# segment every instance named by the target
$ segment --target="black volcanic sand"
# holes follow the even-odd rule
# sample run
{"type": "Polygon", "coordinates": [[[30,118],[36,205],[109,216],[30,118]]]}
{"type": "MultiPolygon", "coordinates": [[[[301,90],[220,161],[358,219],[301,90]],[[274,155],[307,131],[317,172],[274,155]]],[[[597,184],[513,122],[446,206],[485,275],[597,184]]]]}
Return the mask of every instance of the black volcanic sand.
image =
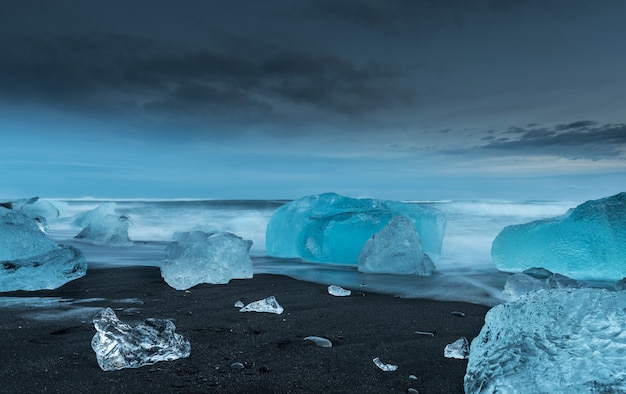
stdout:
{"type": "Polygon", "coordinates": [[[0,308],[0,392],[147,393],[406,393],[411,387],[422,393],[462,393],[467,360],[443,358],[443,347],[463,336],[471,341],[481,330],[488,307],[473,304],[400,298],[367,292],[366,288],[356,289],[350,297],[335,297],[328,294],[327,286],[299,281],[279,275],[258,275],[248,280],[235,280],[226,285],[199,285],[188,291],[178,291],[168,286],[154,267],[128,267],[111,269],[91,269],[86,276],[53,291],[2,293],[4,297],[60,297],[74,300],[96,298],[105,299],[79,303],[62,302],[59,308],[35,309],[31,307],[0,308]],[[149,317],[173,319],[179,332],[191,342],[191,357],[138,368],[107,372],[101,370],[90,344],[95,331],[91,319],[98,308],[112,307],[122,321],[134,325],[149,317]],[[285,310],[281,315],[239,311],[234,305],[240,298],[245,304],[274,295],[285,310]],[[32,313],[76,310],[59,318],[42,320],[32,319],[32,313]],[[333,348],[322,348],[302,339],[308,336],[321,336],[332,340],[333,348]],[[375,357],[399,367],[395,372],[383,372],[371,361],[375,357]],[[435,332],[435,337],[419,335],[415,331],[435,332]],[[243,369],[230,368],[236,361],[245,365],[243,369]],[[465,312],[465,317],[454,315],[453,311],[465,312]],[[74,310],[79,306],[94,308],[74,310]],[[133,297],[144,303],[133,302],[133,297]]]}

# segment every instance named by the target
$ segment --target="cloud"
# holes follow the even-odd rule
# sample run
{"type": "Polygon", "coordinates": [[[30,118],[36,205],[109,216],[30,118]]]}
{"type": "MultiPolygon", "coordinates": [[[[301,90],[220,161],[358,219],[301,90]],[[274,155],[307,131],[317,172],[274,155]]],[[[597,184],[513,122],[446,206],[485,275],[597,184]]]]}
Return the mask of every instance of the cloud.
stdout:
{"type": "Polygon", "coordinates": [[[551,127],[541,127],[535,126],[523,128],[516,127],[500,133],[501,137],[497,139],[486,137],[482,140],[488,142],[480,148],[511,154],[546,155],[554,155],[570,159],[584,159],[599,160],[605,158],[621,158],[626,160],[626,123],[601,125],[594,121],[585,120],[562,124],[551,127]]]}

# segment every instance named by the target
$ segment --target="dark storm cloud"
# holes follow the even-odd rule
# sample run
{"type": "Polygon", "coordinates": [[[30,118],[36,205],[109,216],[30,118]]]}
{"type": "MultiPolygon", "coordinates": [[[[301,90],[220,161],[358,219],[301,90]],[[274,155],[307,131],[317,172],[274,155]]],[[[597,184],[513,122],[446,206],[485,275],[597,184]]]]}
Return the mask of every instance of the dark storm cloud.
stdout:
{"type": "Polygon", "coordinates": [[[204,118],[208,115],[220,117],[254,113],[260,116],[272,114],[280,116],[283,105],[298,105],[317,111],[343,115],[355,115],[368,113],[372,111],[411,104],[414,98],[413,93],[397,86],[396,82],[403,76],[390,66],[377,63],[358,64],[348,59],[336,55],[284,49],[269,45],[256,52],[222,52],[209,49],[184,51],[169,47],[157,41],[120,35],[97,34],[78,37],[64,36],[22,39],[19,43],[0,41],[3,56],[0,60],[0,97],[7,103],[35,103],[79,111],[94,109],[124,111],[151,113],[185,114],[204,118]]]}
{"type": "Polygon", "coordinates": [[[500,134],[501,138],[495,139],[491,135],[482,139],[488,142],[483,148],[514,154],[549,154],[574,159],[584,158],[595,160],[606,158],[626,158],[626,124],[607,124],[601,125],[593,121],[586,120],[557,125],[552,127],[512,128],[500,134]]]}

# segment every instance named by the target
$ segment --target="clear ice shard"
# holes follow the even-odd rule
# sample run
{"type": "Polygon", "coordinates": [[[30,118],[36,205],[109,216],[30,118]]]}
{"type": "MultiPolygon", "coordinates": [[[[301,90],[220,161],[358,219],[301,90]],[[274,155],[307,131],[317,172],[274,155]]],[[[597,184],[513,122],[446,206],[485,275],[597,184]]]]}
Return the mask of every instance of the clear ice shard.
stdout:
{"type": "Polygon", "coordinates": [[[115,211],[115,203],[111,202],[99,206],[78,216],[73,223],[80,226],[84,227],[82,231],[74,237],[78,239],[87,240],[96,243],[114,245],[130,245],[132,242],[128,234],[129,228],[132,223],[129,217],[124,215],[118,215],[115,211]]]}
{"type": "Polygon", "coordinates": [[[240,309],[240,312],[262,312],[278,314],[282,314],[284,310],[279,304],[274,296],[271,296],[264,299],[252,302],[240,309]]]}
{"type": "Polygon", "coordinates": [[[267,226],[266,233],[266,250],[269,255],[275,257],[299,257],[312,262],[349,264],[356,265],[363,245],[371,236],[384,228],[394,215],[403,215],[409,218],[414,225],[421,240],[423,249],[432,259],[439,258],[446,225],[446,219],[443,213],[433,208],[416,204],[372,199],[359,199],[344,197],[334,193],[307,196],[283,205],[274,212],[267,226]]]}
{"type": "Polygon", "coordinates": [[[574,288],[589,287],[588,283],[583,281],[578,281],[557,273],[552,272],[543,268],[531,268],[520,273],[516,273],[510,276],[507,280],[504,287],[503,294],[504,298],[508,301],[512,301],[529,292],[537,290],[546,289],[574,288]]]}
{"type": "Polygon", "coordinates": [[[396,365],[383,363],[378,357],[377,357],[372,360],[375,365],[380,369],[385,372],[389,372],[397,370],[398,366],[396,365]]]}
{"type": "Polygon", "coordinates": [[[305,341],[310,341],[312,342],[319,347],[327,348],[331,348],[333,343],[329,340],[325,338],[317,336],[309,336],[304,338],[305,341]]]}
{"type": "Polygon", "coordinates": [[[395,215],[382,230],[372,235],[365,243],[358,257],[358,271],[366,273],[402,274],[415,274],[425,276],[431,275],[435,268],[434,264],[428,256],[423,252],[421,240],[412,221],[404,215],[395,215]]]}
{"type": "Polygon", "coordinates": [[[348,290],[336,285],[331,285],[329,286],[328,287],[328,293],[331,295],[338,297],[343,297],[350,296],[351,294],[351,290],[348,290]]]}
{"type": "Polygon", "coordinates": [[[161,267],[161,274],[165,281],[172,287],[179,290],[185,290],[201,283],[218,284],[228,283],[232,279],[244,279],[253,277],[252,262],[249,255],[249,251],[252,245],[252,241],[243,239],[235,234],[225,232],[207,233],[200,231],[174,233],[174,241],[166,247],[166,258],[161,267]]]}
{"type": "Polygon", "coordinates": [[[496,306],[487,313],[484,325],[478,337],[472,341],[466,375],[464,381],[465,393],[626,393],[626,299],[623,293],[594,288],[565,288],[563,289],[539,290],[522,296],[514,302],[496,306]]]}
{"type": "Polygon", "coordinates": [[[577,280],[593,280],[616,281],[626,276],[626,265],[623,260],[626,253],[626,193],[621,193],[616,195],[597,200],[588,201],[570,210],[562,216],[516,225],[505,227],[493,242],[491,253],[494,264],[500,270],[510,272],[519,272],[532,267],[542,267],[577,280]]]}
{"type": "Polygon", "coordinates": [[[136,368],[146,365],[150,365],[160,361],[170,361],[190,356],[190,343],[182,335],[175,333],[175,325],[170,320],[150,318],[145,320],[145,322],[133,327],[121,322],[111,308],[106,308],[94,317],[93,322],[97,332],[94,336],[91,343],[92,348],[96,354],[97,361],[102,370],[111,371],[126,368],[136,368]]]}
{"type": "Polygon", "coordinates": [[[468,340],[464,337],[461,337],[454,342],[445,346],[444,351],[444,357],[448,358],[461,359],[466,359],[469,357],[469,353],[470,349],[468,340]]]}
{"type": "Polygon", "coordinates": [[[55,289],[70,281],[85,276],[87,269],[87,263],[81,251],[71,246],[63,245],[58,245],[44,233],[42,223],[45,224],[45,219],[31,217],[20,210],[6,209],[3,204],[0,208],[0,292],[23,290],[31,291],[45,289],[55,289]]]}

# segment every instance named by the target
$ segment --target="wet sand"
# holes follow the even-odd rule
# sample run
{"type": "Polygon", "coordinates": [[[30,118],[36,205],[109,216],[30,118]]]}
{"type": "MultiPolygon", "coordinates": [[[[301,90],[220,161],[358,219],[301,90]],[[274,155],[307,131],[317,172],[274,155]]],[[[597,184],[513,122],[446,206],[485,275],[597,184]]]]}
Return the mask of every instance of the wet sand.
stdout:
{"type": "Polygon", "coordinates": [[[179,291],[167,286],[155,267],[127,267],[104,269],[90,269],[86,276],[53,291],[1,293],[0,297],[60,297],[55,307],[34,307],[34,303],[0,307],[0,353],[3,359],[0,369],[0,392],[137,393],[407,393],[410,387],[421,393],[463,393],[463,378],[468,361],[444,358],[443,347],[461,337],[472,339],[480,332],[488,307],[473,304],[400,298],[368,292],[367,287],[355,289],[350,297],[335,297],[328,294],[327,286],[300,281],[281,275],[255,275],[254,279],[233,281],[226,285],[199,285],[187,291],[179,291]],[[95,331],[91,318],[99,309],[110,306],[122,321],[134,325],[150,317],[172,319],[176,325],[176,331],[191,342],[191,355],[187,358],[131,369],[108,372],[100,370],[90,343],[95,331]],[[240,311],[233,305],[240,299],[246,304],[273,295],[285,310],[281,315],[240,311]],[[320,336],[332,340],[333,348],[322,348],[302,339],[308,336],[320,336]],[[399,367],[395,372],[383,372],[371,361],[375,357],[399,367]],[[416,334],[415,331],[434,332],[434,337],[416,334]],[[236,362],[243,363],[244,369],[230,368],[236,362]],[[463,312],[465,317],[457,316],[453,311],[463,312]]]}

